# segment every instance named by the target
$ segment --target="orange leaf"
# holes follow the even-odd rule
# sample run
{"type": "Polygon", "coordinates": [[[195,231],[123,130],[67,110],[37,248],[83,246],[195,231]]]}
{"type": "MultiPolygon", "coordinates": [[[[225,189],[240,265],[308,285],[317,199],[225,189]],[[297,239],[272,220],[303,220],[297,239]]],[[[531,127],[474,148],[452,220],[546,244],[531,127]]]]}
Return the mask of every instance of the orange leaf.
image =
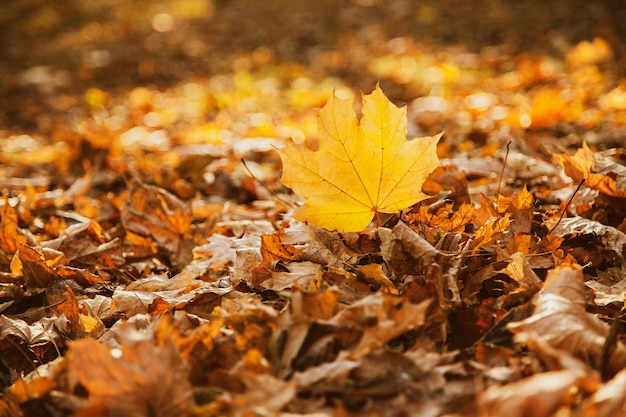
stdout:
{"type": "Polygon", "coordinates": [[[124,227],[130,232],[153,241],[167,259],[173,265],[181,265],[193,260],[192,249],[195,245],[193,233],[191,229],[192,213],[190,205],[164,190],[157,187],[142,184],[135,181],[131,186],[129,198],[122,208],[121,216],[124,227]]]}
{"type": "Polygon", "coordinates": [[[17,243],[26,243],[26,236],[19,233],[18,226],[18,217],[16,211],[9,203],[8,197],[5,197],[4,204],[0,213],[0,250],[8,254],[14,254],[17,249],[17,243]]]}
{"type": "Polygon", "coordinates": [[[584,179],[587,187],[594,189],[606,195],[614,197],[626,197],[626,169],[621,165],[609,161],[597,156],[583,141],[582,148],[578,149],[574,156],[556,154],[554,155],[559,163],[564,169],[566,175],[578,182],[584,179]]]}
{"type": "MultiPolygon", "coordinates": [[[[91,405],[105,403],[110,415],[148,415],[151,410],[159,410],[158,415],[182,416],[193,404],[191,387],[187,379],[187,370],[174,344],[169,339],[161,346],[156,346],[150,341],[142,340],[122,345],[114,350],[93,339],[87,338],[74,341],[66,358],[67,376],[70,382],[77,382],[88,392],[91,405]]],[[[131,332],[130,327],[125,330],[131,332]]]]}

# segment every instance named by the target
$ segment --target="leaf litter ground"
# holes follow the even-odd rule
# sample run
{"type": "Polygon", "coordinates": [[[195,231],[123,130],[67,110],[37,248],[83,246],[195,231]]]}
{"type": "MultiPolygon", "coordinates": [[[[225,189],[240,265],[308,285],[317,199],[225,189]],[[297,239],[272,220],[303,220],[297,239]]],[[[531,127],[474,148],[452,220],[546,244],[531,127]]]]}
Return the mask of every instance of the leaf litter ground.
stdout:
{"type": "MultiPolygon", "coordinates": [[[[125,91],[96,83],[108,64],[87,48],[84,63],[68,70],[57,65],[17,72],[4,91],[21,99],[8,105],[1,146],[0,275],[0,414],[20,416],[97,415],[486,415],[620,415],[625,403],[626,354],[623,325],[626,225],[623,136],[626,124],[626,91],[612,47],[602,39],[573,43],[559,54],[511,54],[505,46],[474,52],[458,47],[437,48],[366,26],[323,48],[311,50],[316,59],[307,66],[286,59],[270,45],[222,57],[222,65],[165,87],[138,81],[125,91]],[[282,166],[277,152],[289,140],[314,149],[320,145],[315,113],[334,93],[350,98],[360,88],[372,91],[377,81],[397,104],[408,103],[408,138],[446,132],[437,149],[441,164],[422,186],[429,198],[402,211],[383,215],[380,226],[342,234],[290,219],[300,199],[278,184],[282,166]],[[62,82],[75,76],[86,87],[78,93],[62,82]]],[[[158,20],[146,29],[150,42],[191,53],[201,44],[186,44],[158,20]]],[[[58,45],[81,45],[98,26],[84,25],[76,38],[69,32],[55,34],[58,45]]],[[[195,13],[210,13],[190,6],[162,13],[194,29],[195,13]]],[[[133,67],[141,79],[160,58],[149,54],[142,66],[133,67]]],[[[368,5],[351,9],[367,14],[368,5]]],[[[44,7],[42,17],[55,14],[44,7]]]]}

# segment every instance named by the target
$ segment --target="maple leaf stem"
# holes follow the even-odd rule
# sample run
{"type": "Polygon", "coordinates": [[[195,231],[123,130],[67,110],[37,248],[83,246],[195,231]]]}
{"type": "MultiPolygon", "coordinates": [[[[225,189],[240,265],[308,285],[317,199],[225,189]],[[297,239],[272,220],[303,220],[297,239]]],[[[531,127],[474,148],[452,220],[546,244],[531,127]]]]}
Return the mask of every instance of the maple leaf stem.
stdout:
{"type": "Polygon", "coordinates": [[[504,176],[504,172],[508,159],[510,149],[511,141],[510,139],[506,146],[506,152],[498,184],[496,195],[496,216],[499,212],[499,199],[502,180],[503,176],[504,176]]]}
{"type": "Polygon", "coordinates": [[[551,234],[554,229],[556,228],[563,218],[566,211],[572,202],[575,196],[578,192],[585,181],[584,177],[579,183],[576,189],[572,195],[568,202],[561,212],[561,213],[557,222],[548,232],[547,235],[551,234]]]}
{"type": "Polygon", "coordinates": [[[375,210],[375,215],[377,226],[380,227],[382,226],[382,222],[379,211],[376,208],[375,210]]]}
{"type": "Polygon", "coordinates": [[[258,178],[257,178],[248,166],[244,158],[240,158],[240,160],[242,164],[250,176],[262,187],[273,196],[277,199],[284,203],[288,206],[292,208],[294,208],[293,204],[289,202],[282,198],[272,190],[258,178]]]}

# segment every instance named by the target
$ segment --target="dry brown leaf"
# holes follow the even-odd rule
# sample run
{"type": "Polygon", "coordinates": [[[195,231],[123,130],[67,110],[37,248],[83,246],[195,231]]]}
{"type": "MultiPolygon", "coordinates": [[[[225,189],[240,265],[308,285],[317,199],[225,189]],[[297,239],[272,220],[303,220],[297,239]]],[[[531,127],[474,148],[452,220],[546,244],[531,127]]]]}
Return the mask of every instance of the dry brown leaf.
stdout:
{"type": "Polygon", "coordinates": [[[465,172],[461,171],[454,165],[439,166],[432,172],[426,180],[422,188],[424,192],[430,195],[436,195],[439,193],[445,193],[447,198],[455,203],[455,207],[464,204],[471,204],[471,199],[468,190],[468,184],[465,172]]]}
{"type": "Polygon", "coordinates": [[[296,394],[295,381],[286,381],[267,374],[256,375],[252,374],[242,373],[241,377],[243,378],[247,386],[244,394],[233,398],[231,408],[236,415],[277,415],[284,409],[286,405],[292,401],[296,394]]]}
{"type": "MultiPolygon", "coordinates": [[[[251,270],[253,279],[249,282],[255,288],[272,277],[275,263],[281,261],[288,261],[299,260],[301,253],[301,249],[297,249],[293,244],[285,244],[283,241],[284,228],[272,234],[261,234],[261,245],[260,249],[262,261],[251,270]]],[[[283,289],[287,287],[279,285],[283,289]]]]}
{"type": "Polygon", "coordinates": [[[358,359],[376,350],[395,338],[410,330],[418,329],[424,324],[427,309],[432,300],[425,300],[417,304],[413,304],[399,297],[391,296],[385,296],[379,292],[356,302],[332,318],[329,322],[342,328],[357,329],[364,334],[356,345],[352,346],[348,352],[349,357],[358,359]]]}
{"type": "Polygon", "coordinates": [[[381,251],[384,259],[388,262],[397,278],[401,279],[406,275],[417,275],[425,272],[428,268],[437,258],[439,251],[404,223],[400,221],[389,234],[385,229],[381,231],[381,239],[383,243],[381,246],[381,251]]]}
{"type": "Polygon", "coordinates": [[[58,330],[71,339],[75,339],[88,336],[96,338],[100,337],[104,333],[105,329],[103,324],[97,316],[90,315],[88,311],[81,311],[78,301],[71,286],[67,282],[59,281],[54,281],[48,287],[46,291],[46,298],[50,309],[60,317],[57,323],[58,330]],[[65,317],[65,321],[61,320],[65,317]]]}
{"type": "Polygon", "coordinates": [[[615,303],[620,306],[625,304],[626,298],[626,279],[622,279],[621,281],[609,286],[595,280],[586,280],[585,285],[592,290],[593,303],[598,306],[606,306],[612,303],[615,303]]]}
{"type": "Polygon", "coordinates": [[[517,288],[505,289],[505,294],[503,298],[503,303],[506,307],[523,302],[529,299],[541,288],[541,281],[535,273],[525,256],[520,252],[516,252],[511,256],[511,260],[504,270],[505,273],[514,280],[517,288]]]}
{"type": "Polygon", "coordinates": [[[298,288],[302,290],[315,292],[321,286],[322,278],[322,266],[316,263],[305,261],[303,262],[294,262],[278,267],[271,271],[268,279],[256,284],[252,281],[253,287],[259,287],[274,291],[280,291],[292,288],[298,288]]]}
{"type": "Polygon", "coordinates": [[[299,259],[313,262],[328,266],[341,268],[343,263],[350,258],[346,253],[340,235],[334,232],[330,232],[322,228],[312,225],[308,225],[300,223],[296,223],[287,228],[283,236],[283,243],[289,245],[293,245],[293,248],[300,251],[299,259]]]}
{"type": "Polygon", "coordinates": [[[626,233],[625,233],[614,227],[600,223],[600,222],[576,216],[577,217],[563,218],[559,223],[554,226],[550,236],[553,235],[561,238],[560,246],[563,250],[571,247],[570,251],[580,264],[590,262],[596,265],[604,264],[615,267],[618,269],[626,268],[626,261],[624,256],[626,249],[626,233]],[[582,248],[580,242],[585,242],[582,248]],[[579,243],[569,243],[577,241],[579,243]]]}
{"type": "Polygon", "coordinates": [[[91,405],[101,403],[105,405],[109,415],[124,417],[153,415],[154,416],[183,416],[194,404],[190,383],[187,378],[187,370],[177,350],[171,341],[158,346],[150,341],[139,341],[131,345],[123,344],[118,348],[112,349],[93,339],[86,338],[73,342],[66,357],[65,366],[67,370],[65,377],[66,382],[72,390],[79,386],[86,391],[91,405]]]}
{"type": "Polygon", "coordinates": [[[585,399],[582,405],[583,416],[588,417],[606,417],[623,415],[626,408],[626,369],[623,369],[610,380],[598,388],[592,395],[585,399]]]}
{"type": "MultiPolygon", "coordinates": [[[[44,248],[36,247],[32,247],[22,244],[18,244],[18,249],[11,262],[11,269],[12,275],[16,276],[23,277],[27,287],[32,288],[45,287],[54,280],[56,275],[54,270],[47,261],[47,256],[51,255],[50,251],[46,251],[44,248]]],[[[55,263],[59,253],[56,250],[52,255],[56,259],[52,262],[55,263]]]]}
{"type": "Polygon", "coordinates": [[[213,234],[207,239],[207,243],[196,247],[193,250],[194,258],[210,258],[210,266],[215,273],[219,273],[221,271],[230,266],[234,266],[236,261],[236,253],[233,242],[233,238],[217,234],[213,234]]]}
{"type": "Polygon", "coordinates": [[[412,213],[403,217],[403,220],[409,223],[415,223],[422,224],[429,227],[436,228],[436,233],[446,232],[455,233],[462,233],[468,225],[472,225],[475,217],[476,210],[473,204],[462,204],[455,209],[453,202],[433,207],[429,206],[420,206],[417,213],[412,213]]]}
{"type": "Polygon", "coordinates": [[[236,239],[233,242],[236,254],[236,259],[233,276],[231,280],[235,286],[239,284],[239,282],[251,282],[254,278],[252,272],[254,268],[262,262],[262,257],[260,249],[261,243],[261,237],[251,234],[245,234],[242,238],[236,239]]]}
{"type": "Polygon", "coordinates": [[[0,351],[2,351],[2,363],[21,374],[27,374],[34,370],[40,364],[49,362],[58,356],[60,348],[64,346],[64,340],[56,327],[56,318],[45,318],[31,324],[18,318],[14,319],[4,316],[0,316],[0,351]]]}
{"type": "MultiPolygon", "coordinates": [[[[533,204],[536,198],[527,190],[526,184],[520,192],[515,193],[510,199],[510,204],[507,208],[507,212],[511,213],[511,217],[512,221],[510,227],[511,231],[516,234],[529,234],[531,231],[532,222],[534,214],[533,204]]],[[[498,204],[506,204],[506,201],[499,200],[498,204]]]]}
{"type": "Polygon", "coordinates": [[[530,317],[522,321],[508,324],[508,329],[516,334],[517,340],[526,341],[532,349],[532,342],[536,341],[548,344],[555,348],[563,350],[585,361],[589,361],[592,366],[600,366],[602,362],[606,363],[606,370],[608,374],[613,375],[626,366],[626,347],[621,342],[617,342],[607,358],[603,358],[604,346],[609,333],[609,326],[598,318],[586,312],[586,301],[583,277],[581,267],[577,265],[563,265],[549,272],[543,289],[539,294],[535,303],[535,310],[530,317]]]}
{"type": "MultiPolygon", "coordinates": [[[[317,341],[309,340],[309,345],[305,345],[313,323],[319,320],[328,321],[339,311],[339,294],[332,288],[319,294],[295,291],[291,297],[290,301],[285,310],[280,313],[276,321],[276,328],[269,342],[270,357],[273,373],[280,377],[289,375],[293,372],[294,362],[297,358],[301,363],[309,362],[313,364],[318,360],[315,353],[306,354],[317,341]]],[[[330,334],[331,335],[337,330],[332,326],[315,337],[321,339],[330,334]]],[[[333,355],[337,352],[329,352],[333,355]]]]}
{"type": "MultiPolygon", "coordinates": [[[[359,397],[371,399],[376,403],[394,395],[407,395],[414,401],[422,403],[434,399],[436,391],[442,388],[443,382],[440,376],[435,372],[430,373],[424,369],[423,361],[417,360],[401,353],[390,351],[378,351],[364,357],[359,361],[342,357],[331,363],[324,364],[307,370],[295,376],[299,389],[307,393],[322,394],[337,396],[359,397]]],[[[437,407],[433,402],[429,407],[437,407]]]]}
{"type": "Polygon", "coordinates": [[[493,386],[488,388],[479,395],[478,402],[479,416],[484,417],[498,416],[519,417],[531,416],[536,417],[551,417],[562,406],[567,408],[575,404],[578,392],[585,386],[587,377],[582,376],[577,373],[566,370],[540,373],[503,386],[493,386]]]}
{"type": "Polygon", "coordinates": [[[192,249],[196,244],[191,226],[192,220],[192,212],[190,204],[186,203],[164,190],[156,187],[133,182],[128,199],[123,206],[121,212],[122,223],[126,229],[140,236],[152,240],[168,262],[174,266],[180,266],[192,260],[192,249]]]}

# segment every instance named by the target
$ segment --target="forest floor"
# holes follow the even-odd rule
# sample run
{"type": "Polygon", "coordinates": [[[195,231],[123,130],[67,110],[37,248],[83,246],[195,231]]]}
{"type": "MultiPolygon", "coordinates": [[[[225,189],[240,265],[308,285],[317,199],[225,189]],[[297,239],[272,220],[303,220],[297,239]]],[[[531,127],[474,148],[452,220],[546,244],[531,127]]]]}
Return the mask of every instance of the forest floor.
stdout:
{"type": "Polygon", "coordinates": [[[626,290],[626,10],[624,1],[530,1],[510,6],[500,1],[268,0],[24,1],[2,5],[0,47],[0,386],[0,416],[245,416],[294,415],[621,416],[626,406],[626,328],[623,313],[626,290]],[[406,106],[408,139],[444,133],[436,150],[441,163],[421,187],[429,197],[399,212],[386,214],[360,232],[338,232],[295,220],[292,213],[305,200],[281,184],[281,151],[289,141],[313,149],[326,145],[318,131],[318,111],[333,97],[355,97],[355,111],[361,117],[361,97],[378,86],[397,106],[406,106]]]}

